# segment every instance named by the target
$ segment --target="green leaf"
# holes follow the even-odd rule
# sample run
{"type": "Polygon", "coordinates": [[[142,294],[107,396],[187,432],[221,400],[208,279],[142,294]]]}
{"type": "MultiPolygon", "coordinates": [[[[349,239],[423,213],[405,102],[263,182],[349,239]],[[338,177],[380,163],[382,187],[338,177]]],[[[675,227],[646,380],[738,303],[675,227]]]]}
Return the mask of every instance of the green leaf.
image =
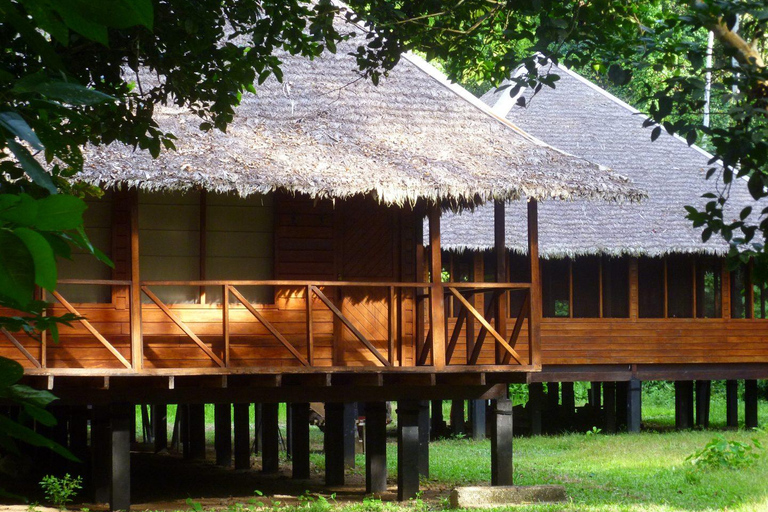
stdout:
{"type": "Polygon", "coordinates": [[[42,408],[46,407],[54,401],[59,399],[49,391],[37,389],[23,384],[14,384],[16,385],[10,386],[8,396],[13,399],[18,403],[27,404],[42,408]]]}
{"type": "Polygon", "coordinates": [[[21,140],[27,141],[34,149],[39,150],[43,149],[43,145],[33,130],[27,123],[18,113],[10,111],[0,112],[0,126],[5,128],[21,140]]]}
{"type": "MultiPolygon", "coordinates": [[[[31,229],[25,227],[21,227],[14,230],[13,232],[26,246],[32,256],[35,272],[35,283],[39,286],[47,290],[52,291],[56,288],[57,276],[57,268],[54,253],[52,248],[46,239],[39,233],[31,229]]],[[[53,197],[67,197],[65,196],[50,196],[53,197]]]]}
{"type": "Polygon", "coordinates": [[[44,170],[27,149],[12,139],[6,139],[8,146],[20,163],[24,171],[30,178],[35,183],[49,191],[52,194],[57,194],[57,189],[53,182],[49,173],[44,170]]]}
{"type": "Polygon", "coordinates": [[[0,231],[0,294],[13,300],[23,306],[29,303],[33,297],[35,278],[35,270],[32,256],[24,243],[12,233],[5,231],[0,231]]]}
{"type": "Polygon", "coordinates": [[[38,217],[34,226],[43,231],[51,231],[74,230],[82,227],[83,221],[83,213],[87,208],[86,203],[81,199],[74,196],[63,194],[57,194],[38,200],[38,217]]]}
{"type": "Polygon", "coordinates": [[[74,82],[54,81],[46,81],[27,88],[27,92],[36,92],[49,98],[73,105],[94,105],[117,100],[114,97],[91,88],[79,84],[74,82]]]}
{"type": "Polygon", "coordinates": [[[0,390],[10,387],[22,378],[24,371],[22,366],[17,362],[0,356],[0,390]]]}
{"type": "Polygon", "coordinates": [[[24,226],[29,226],[33,225],[37,217],[38,211],[38,206],[36,201],[29,195],[22,193],[17,195],[13,194],[0,194],[0,220],[24,226]]]}
{"type": "Polygon", "coordinates": [[[31,445],[36,446],[49,448],[56,453],[70,460],[77,461],[79,460],[68,450],[57,443],[39,434],[25,426],[19,424],[0,414],[0,429],[8,435],[14,438],[31,445]]]}

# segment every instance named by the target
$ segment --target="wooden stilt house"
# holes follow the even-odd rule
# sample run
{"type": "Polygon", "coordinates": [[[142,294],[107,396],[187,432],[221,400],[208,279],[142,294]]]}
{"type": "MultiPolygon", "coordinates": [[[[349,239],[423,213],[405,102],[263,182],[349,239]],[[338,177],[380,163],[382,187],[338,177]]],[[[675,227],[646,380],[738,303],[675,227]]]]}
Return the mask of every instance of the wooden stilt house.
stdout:
{"type": "MultiPolygon", "coordinates": [[[[571,71],[560,67],[556,89],[545,88],[534,96],[523,90],[527,105],[521,108],[508,89],[491,91],[482,98],[496,113],[535,136],[566,151],[616,169],[649,193],[649,199],[638,205],[575,202],[543,204],[539,211],[542,294],[541,352],[542,372],[530,376],[531,382],[560,382],[587,381],[628,383],[636,389],[633,428],[639,428],[639,380],[704,381],[746,379],[749,392],[747,424],[756,424],[755,379],[768,379],[768,321],[766,317],[766,291],[752,284],[750,265],[730,273],[723,262],[729,247],[719,237],[702,244],[701,233],[686,218],[685,205],[703,206],[702,194],[714,188],[716,182],[704,180],[712,155],[665,132],[652,143],[649,128],[642,128],[644,117],[628,105],[571,71]]],[[[494,207],[486,205],[473,211],[446,217],[443,227],[444,270],[451,280],[493,281],[499,271],[510,282],[528,278],[525,225],[506,223],[507,256],[498,261],[489,251],[500,243],[495,238],[494,207]]],[[[735,220],[743,207],[753,202],[744,182],[733,184],[727,211],[735,220]]],[[[503,306],[502,320],[519,327],[525,306],[520,300],[503,306]]],[[[734,391],[729,392],[729,426],[736,422],[734,391]]],[[[523,214],[522,205],[511,204],[505,209],[508,219],[523,214]]],[[[461,321],[454,303],[448,330],[461,321]]],[[[708,384],[700,389],[702,409],[708,403],[708,384]]]]}
{"type": "MultiPolygon", "coordinates": [[[[153,160],[147,153],[116,145],[89,150],[86,172],[79,179],[105,187],[105,197],[90,202],[85,221],[92,238],[115,262],[114,271],[81,254],[62,264],[59,289],[50,297],[52,313],[73,312],[85,318],[62,331],[59,344],[4,332],[0,337],[0,353],[25,365],[27,382],[53,390],[63,405],[92,405],[112,420],[103,425],[94,415],[91,442],[94,453],[111,454],[111,478],[95,485],[116,509],[126,508],[127,404],[184,404],[190,429],[201,403],[223,403],[221,428],[228,428],[228,404],[264,404],[263,470],[276,467],[276,402],[291,402],[295,420],[308,414],[307,401],[327,402],[327,479],[337,483],[345,475],[335,455],[336,403],[367,401],[370,465],[369,490],[381,490],[384,425],[379,406],[387,400],[398,400],[401,443],[412,443],[419,424],[417,400],[506,397],[508,383],[540,369],[537,201],[544,199],[634,201],[643,197],[627,180],[581,158],[566,155],[522,133],[415,56],[407,56],[377,87],[359,78],[347,46],[311,61],[282,54],[284,81],[267,81],[255,96],[246,94],[227,133],[198,131],[198,117],[168,106],[157,115],[161,128],[178,135],[178,149],[153,160]],[[426,275],[425,268],[441,269],[440,212],[520,199],[527,209],[507,220],[508,225],[528,224],[530,265],[526,279],[491,283],[473,279],[444,283],[440,271],[426,275]],[[482,311],[469,306],[471,298],[483,292],[524,297],[529,330],[510,339],[500,325],[490,325],[482,311]],[[487,339],[467,345],[446,332],[445,301],[465,303],[468,322],[487,339]],[[432,250],[428,263],[421,248],[423,219],[427,217],[432,250]],[[458,358],[460,351],[477,355],[467,360],[458,358]]],[[[293,476],[308,477],[308,434],[300,420],[293,429],[293,476]]],[[[418,488],[418,474],[409,473],[409,461],[422,452],[409,444],[401,456],[400,497],[411,497],[418,488]]],[[[235,465],[248,466],[249,443],[237,445],[244,412],[235,408],[235,465]]],[[[511,480],[511,459],[496,468],[499,484],[511,480]]],[[[200,442],[190,433],[187,443],[200,442]]]]}

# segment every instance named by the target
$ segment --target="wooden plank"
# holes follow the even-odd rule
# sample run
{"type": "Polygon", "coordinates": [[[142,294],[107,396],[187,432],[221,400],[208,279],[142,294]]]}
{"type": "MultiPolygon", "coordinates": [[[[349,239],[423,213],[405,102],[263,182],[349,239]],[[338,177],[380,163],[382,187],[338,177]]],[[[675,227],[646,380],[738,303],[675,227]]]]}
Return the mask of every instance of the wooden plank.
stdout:
{"type": "Polygon", "coordinates": [[[305,366],[311,366],[308,360],[304,358],[288,340],[255,308],[250,303],[235,287],[231,286],[229,288],[232,295],[240,301],[256,319],[264,325],[267,329],[289,352],[305,366]]]}
{"type": "Polygon", "coordinates": [[[138,204],[138,190],[133,190],[130,194],[130,250],[131,260],[130,275],[131,281],[129,293],[131,348],[131,357],[133,369],[140,372],[143,366],[143,348],[141,307],[140,273],[139,219],[138,204]]]}
{"type": "Polygon", "coordinates": [[[320,299],[341,321],[355,336],[362,344],[366,346],[373,355],[385,366],[390,366],[389,362],[359,331],[341,312],[327,297],[320,289],[315,286],[311,286],[311,289],[320,299]]]}
{"type": "Polygon", "coordinates": [[[745,318],[752,319],[754,318],[754,269],[754,260],[750,259],[748,264],[745,282],[746,292],[745,309],[746,311],[745,318]]]}
{"type": "Polygon", "coordinates": [[[446,354],[445,303],[444,290],[442,280],[442,261],[440,235],[440,219],[441,211],[439,205],[432,205],[429,210],[429,223],[431,274],[431,280],[429,292],[430,329],[432,333],[432,358],[433,366],[437,369],[445,368],[446,354]]]}
{"type": "MultiPolygon", "coordinates": [[[[200,203],[199,214],[199,272],[198,270],[199,279],[204,281],[206,278],[207,241],[207,192],[204,188],[200,193],[199,198],[200,203]]],[[[199,289],[199,304],[206,304],[206,296],[205,287],[201,286],[199,289]]]]}
{"type": "Polygon", "coordinates": [[[147,286],[141,286],[141,290],[191,339],[204,352],[218,365],[221,367],[226,367],[225,363],[204,343],[200,339],[196,334],[163,303],[157,297],[147,286]]]}
{"type": "Polygon", "coordinates": [[[431,326],[425,338],[425,340],[420,352],[417,355],[416,360],[417,358],[416,365],[418,366],[422,366],[426,364],[429,354],[432,348],[432,331],[431,326]]]}
{"type": "Polygon", "coordinates": [[[388,341],[387,345],[388,349],[388,359],[391,365],[394,365],[395,361],[395,339],[397,331],[397,317],[395,291],[395,287],[389,287],[388,302],[388,341]]]}
{"type": "Polygon", "coordinates": [[[603,262],[604,256],[599,256],[598,275],[599,307],[599,318],[604,318],[604,303],[603,290],[604,286],[603,281],[603,262]]]}
{"type": "Polygon", "coordinates": [[[42,364],[8,331],[3,327],[0,330],[0,331],[36,368],[42,368],[42,364]]]}
{"type": "MultiPolygon", "coordinates": [[[[105,347],[127,368],[132,368],[131,363],[108,341],[84,318],[80,318],[78,321],[105,347]]],[[[76,309],[57,292],[53,290],[52,295],[71,313],[78,316],[81,316],[76,309]]]]}
{"type": "Polygon", "coordinates": [[[452,358],[464,323],[468,317],[468,313],[466,307],[460,307],[453,331],[446,350],[446,364],[450,364],[452,358]]]}
{"type": "Polygon", "coordinates": [[[731,319],[731,282],[730,280],[731,274],[727,267],[726,263],[721,257],[720,261],[721,269],[721,315],[723,319],[731,319]]]}
{"type": "MultiPolygon", "coordinates": [[[[515,347],[521,331],[522,329],[523,323],[530,314],[530,295],[527,294],[522,305],[511,334],[510,339],[510,346],[515,347]]],[[[503,361],[503,364],[509,364],[509,354],[505,354],[503,361]]]]}
{"type": "MultiPolygon", "coordinates": [[[[481,327],[468,360],[468,364],[472,365],[476,364],[481,353],[488,330],[481,324],[481,327]]],[[[493,293],[485,308],[485,313],[484,318],[488,317],[490,313],[495,307],[496,300],[498,299],[498,291],[497,293],[493,293]]],[[[474,319],[473,315],[470,319],[474,319]]]]}
{"type": "Polygon", "coordinates": [[[505,350],[520,364],[524,364],[520,356],[507,342],[487,321],[480,313],[476,311],[468,301],[457,291],[453,288],[449,287],[450,292],[461,301],[464,306],[488,331],[505,350]]]}
{"type": "Polygon", "coordinates": [[[311,285],[306,287],[306,319],[307,341],[307,361],[311,367],[314,363],[314,357],[313,318],[312,295],[311,285]]]}
{"type": "Polygon", "coordinates": [[[668,258],[666,255],[663,259],[663,318],[669,318],[669,287],[668,264],[668,258]]]}
{"type": "MultiPolygon", "coordinates": [[[[505,283],[508,281],[507,274],[508,260],[505,239],[506,232],[505,205],[503,201],[497,200],[494,203],[494,250],[496,262],[496,272],[495,281],[498,283],[505,283]]],[[[507,292],[499,295],[496,301],[495,306],[494,322],[496,330],[503,338],[506,338],[508,309],[507,308],[507,292]]],[[[496,362],[500,363],[504,356],[500,346],[495,343],[496,362]]]]}
{"type": "Polygon", "coordinates": [[[536,200],[529,200],[527,205],[528,237],[528,253],[530,261],[530,271],[531,281],[530,285],[529,320],[528,334],[529,342],[529,362],[534,368],[541,369],[541,336],[542,300],[541,274],[539,256],[538,208],[536,200]]]}
{"type": "Polygon", "coordinates": [[[630,319],[637,320],[639,316],[639,310],[638,269],[638,261],[636,257],[631,257],[629,261],[629,315],[630,319]]]}
{"type": "Polygon", "coordinates": [[[230,367],[230,307],[229,303],[230,299],[229,294],[229,287],[225,285],[222,288],[222,324],[224,344],[224,362],[226,367],[230,367]]]}

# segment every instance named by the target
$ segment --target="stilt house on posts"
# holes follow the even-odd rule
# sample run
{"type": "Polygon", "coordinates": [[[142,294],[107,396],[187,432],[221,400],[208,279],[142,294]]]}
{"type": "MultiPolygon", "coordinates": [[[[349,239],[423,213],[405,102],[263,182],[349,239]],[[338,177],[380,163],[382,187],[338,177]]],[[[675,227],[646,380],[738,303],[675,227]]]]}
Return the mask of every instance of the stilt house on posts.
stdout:
{"type": "MultiPolygon", "coordinates": [[[[326,402],[326,475],[329,482],[344,481],[339,411],[343,402],[366,402],[368,437],[368,487],[375,492],[386,486],[384,401],[398,400],[400,439],[399,497],[412,497],[418,488],[420,401],[432,399],[500,399],[497,409],[508,410],[507,385],[541,369],[537,202],[546,199],[634,202],[644,196],[627,179],[582,158],[570,156],[527,136],[417,57],[406,55],[377,87],[355,73],[354,39],[311,61],[281,53],[283,81],[269,80],[244,98],[227,133],[198,131],[199,117],[173,107],[158,107],[159,127],[178,136],[177,149],[152,160],[147,152],[117,145],[89,149],[82,180],[104,187],[105,197],[89,202],[85,223],[92,239],[116,263],[113,270],[83,254],[61,263],[59,290],[46,296],[52,314],[75,313],[83,318],[61,329],[59,344],[6,332],[0,334],[0,354],[23,363],[28,384],[52,390],[72,414],[91,414],[81,406],[92,404],[95,499],[110,500],[112,509],[127,509],[130,502],[128,442],[132,404],[152,404],[162,419],[166,404],[178,403],[186,423],[184,449],[199,454],[203,403],[227,404],[221,410],[224,452],[229,438],[229,404],[235,403],[235,465],[249,467],[247,403],[262,403],[264,471],[277,466],[277,402],[290,402],[293,413],[292,458],[294,478],[309,477],[307,402],[326,402]],[[528,234],[525,279],[487,282],[482,278],[444,282],[440,232],[441,211],[469,209],[491,201],[521,203],[505,224],[528,234]],[[491,324],[471,300],[485,292],[527,301],[528,332],[505,330],[503,323],[491,324]],[[446,330],[447,304],[462,304],[466,321],[486,338],[468,343],[446,330]],[[429,257],[422,249],[423,219],[428,218],[429,257]]],[[[511,482],[511,429],[499,428],[501,460],[494,458],[495,483],[511,482]]],[[[167,440],[161,420],[158,443],[167,440]]]]}
{"type": "MultiPolygon", "coordinates": [[[[731,273],[723,261],[729,246],[717,236],[703,244],[700,232],[686,218],[685,205],[704,206],[703,193],[711,192],[717,182],[705,180],[711,155],[664,131],[653,143],[638,111],[568,69],[556,68],[552,71],[561,77],[554,90],[545,86],[537,95],[517,91],[527,102],[522,108],[509,89],[494,89],[481,98],[497,113],[529,133],[568,152],[608,166],[627,176],[650,196],[640,204],[628,205],[589,202],[547,202],[539,210],[542,301],[540,372],[528,375],[531,383],[547,382],[551,397],[543,401],[541,384],[531,385],[531,427],[534,432],[542,430],[541,413],[550,402],[557,405],[558,382],[564,383],[561,408],[550,407],[551,429],[559,416],[573,427],[573,381],[593,381],[590,407],[604,415],[605,427],[611,430],[623,422],[633,431],[640,428],[640,380],[677,380],[677,427],[691,428],[693,420],[693,380],[697,380],[697,423],[707,424],[710,380],[728,379],[728,425],[737,425],[736,379],[746,379],[746,426],[757,426],[756,380],[768,378],[768,322],[766,318],[767,290],[752,284],[750,264],[731,273]],[[604,382],[604,402],[600,404],[600,382],[604,382]]],[[[444,217],[442,236],[443,270],[452,281],[527,281],[531,278],[525,225],[508,221],[505,228],[494,222],[501,210],[485,204],[474,211],[444,217]],[[506,247],[507,256],[492,253],[491,249],[506,247]]],[[[491,313],[502,311],[499,322],[525,334],[528,304],[523,296],[489,309],[489,303],[498,301],[492,294],[478,295],[474,307],[491,313]]],[[[742,207],[753,203],[744,182],[737,181],[732,187],[726,213],[737,219],[742,207]]],[[[455,300],[447,306],[449,333],[467,317],[455,300]]],[[[526,212],[523,204],[508,204],[506,218],[518,218],[526,212]]],[[[459,337],[473,335],[471,329],[459,337]]]]}

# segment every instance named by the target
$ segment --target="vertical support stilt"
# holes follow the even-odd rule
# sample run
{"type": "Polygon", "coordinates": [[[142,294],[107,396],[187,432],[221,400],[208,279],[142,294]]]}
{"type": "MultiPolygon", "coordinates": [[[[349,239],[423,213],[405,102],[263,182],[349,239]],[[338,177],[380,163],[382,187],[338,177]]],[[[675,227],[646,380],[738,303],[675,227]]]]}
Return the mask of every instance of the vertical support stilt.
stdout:
{"type": "Polygon", "coordinates": [[[127,512],[130,508],[130,458],[131,418],[135,418],[135,406],[128,404],[113,404],[110,409],[110,442],[111,446],[110,485],[109,507],[111,511],[123,510],[127,512]]]}
{"type": "MultiPolygon", "coordinates": [[[[70,408],[69,433],[69,447],[71,452],[82,461],[86,461],[88,456],[88,418],[89,412],[86,406],[74,406],[70,408]]],[[[82,467],[78,468],[78,472],[82,471],[82,467]]],[[[69,472],[73,473],[75,470],[74,468],[69,472]]]]}
{"type": "Polygon", "coordinates": [[[465,404],[463,400],[452,400],[450,413],[451,423],[451,434],[454,436],[463,436],[466,434],[465,421],[465,404]]]}
{"type": "Polygon", "coordinates": [[[344,403],[325,403],[325,422],[324,441],[325,463],[325,481],[326,485],[331,486],[344,485],[345,477],[344,450],[345,446],[344,439],[344,403]]]}
{"type": "Polygon", "coordinates": [[[641,429],[642,415],[642,391],[641,382],[637,379],[633,378],[628,382],[627,397],[627,430],[631,433],[639,433],[641,429]]]}
{"type": "Polygon", "coordinates": [[[418,402],[412,401],[399,401],[398,406],[398,491],[398,500],[403,501],[415,497],[419,490],[419,451],[418,402]]]}
{"type": "Polygon", "coordinates": [[[551,414],[558,410],[560,402],[560,382],[547,382],[547,407],[551,414]]]}
{"type": "Polygon", "coordinates": [[[745,401],[745,429],[758,428],[758,408],[757,385],[757,380],[745,380],[744,403],[745,401]]]}
{"type": "Polygon", "coordinates": [[[91,428],[92,483],[94,494],[93,498],[95,503],[107,503],[110,499],[110,475],[111,453],[110,420],[110,411],[108,406],[94,406],[91,428]]]}
{"type": "Polygon", "coordinates": [[[232,408],[230,403],[218,403],[214,405],[214,426],[215,430],[214,435],[214,443],[216,459],[216,464],[225,467],[230,467],[232,463],[232,408]]]}
{"type": "Polygon", "coordinates": [[[513,485],[513,403],[507,398],[502,398],[493,401],[493,417],[491,421],[491,486],[506,486],[513,485]]]}
{"type": "Polygon", "coordinates": [[[564,420],[564,427],[568,430],[574,430],[575,402],[574,382],[561,382],[562,396],[562,409],[563,413],[562,416],[564,420]]]}
{"type": "Polygon", "coordinates": [[[179,438],[181,446],[182,455],[185,460],[188,460],[192,458],[192,454],[190,445],[189,424],[189,408],[188,404],[179,404],[177,407],[177,423],[179,426],[179,438]]]}
{"type": "Polygon", "coordinates": [[[261,404],[254,403],[254,431],[253,452],[257,454],[262,452],[262,448],[262,413],[261,415],[262,408],[261,404]]]}
{"type": "Polygon", "coordinates": [[[685,430],[693,427],[693,401],[694,397],[692,381],[675,381],[675,426],[677,430],[685,430]]]}
{"type": "Polygon", "coordinates": [[[734,380],[728,380],[726,383],[726,423],[729,428],[738,428],[739,423],[738,404],[738,381],[734,380]]]}
{"type": "Polygon", "coordinates": [[[355,460],[356,447],[357,443],[356,437],[357,431],[358,407],[356,402],[344,403],[343,410],[343,448],[344,466],[347,468],[355,468],[356,463],[355,460]]]}
{"type": "Polygon", "coordinates": [[[160,404],[158,405],[153,405],[151,409],[151,418],[154,442],[154,448],[155,454],[168,449],[167,420],[168,408],[166,404],[160,404]]]}
{"type": "Polygon", "coordinates": [[[469,400],[469,411],[472,434],[472,438],[475,440],[481,440],[486,438],[486,400],[469,400]]]}
{"type": "Polygon", "coordinates": [[[133,409],[133,413],[129,419],[130,423],[128,431],[129,431],[129,441],[131,445],[136,444],[136,429],[137,425],[136,420],[136,407],[134,404],[133,409]]]}
{"type": "Polygon", "coordinates": [[[433,441],[442,435],[446,427],[443,415],[443,407],[442,409],[443,402],[440,400],[433,400],[431,403],[431,419],[430,436],[433,441]]]}
{"type": "Polygon", "coordinates": [[[604,428],[607,433],[615,434],[617,430],[616,411],[616,382],[603,382],[603,391],[604,395],[603,399],[604,405],[604,428]]]}
{"type": "Polygon", "coordinates": [[[293,426],[293,412],[291,408],[289,403],[286,403],[286,426],[285,447],[286,453],[289,458],[292,456],[293,450],[292,444],[293,442],[293,436],[292,432],[293,426]]]}
{"type": "Polygon", "coordinates": [[[530,435],[542,435],[542,421],[543,383],[531,383],[529,386],[529,399],[527,408],[530,420],[530,435]]]}
{"type": "Polygon", "coordinates": [[[279,471],[279,426],[278,422],[279,404],[275,403],[263,403],[262,408],[262,471],[266,473],[273,473],[279,471]]]}
{"type": "Polygon", "coordinates": [[[188,458],[192,460],[204,460],[206,455],[205,418],[205,404],[187,404],[188,415],[187,430],[185,434],[188,438],[189,454],[188,458]]]}
{"type": "Polygon", "coordinates": [[[308,479],[310,475],[309,453],[310,449],[309,442],[309,416],[310,408],[309,403],[303,402],[290,404],[292,423],[292,428],[291,432],[292,436],[292,477],[295,479],[308,479]]]}
{"type": "Polygon", "coordinates": [[[365,404],[366,418],[365,439],[366,449],[366,493],[384,493],[387,489],[386,439],[386,419],[387,411],[385,402],[369,402],[365,404]]]}
{"type": "Polygon", "coordinates": [[[628,410],[629,386],[628,382],[616,382],[616,418],[617,430],[626,430],[628,426],[628,410]]]}
{"type": "Polygon", "coordinates": [[[707,380],[696,381],[695,406],[695,423],[697,427],[705,428],[709,428],[710,417],[711,381],[707,380]]]}
{"type": "Polygon", "coordinates": [[[250,469],[250,456],[251,452],[250,433],[249,403],[237,403],[233,405],[234,435],[234,468],[238,470],[250,469]]]}
{"type": "Polygon", "coordinates": [[[427,401],[419,401],[418,404],[419,409],[418,414],[419,442],[419,474],[424,477],[429,478],[429,452],[430,430],[430,403],[427,401]]]}
{"type": "Polygon", "coordinates": [[[588,398],[590,407],[594,410],[600,410],[602,403],[602,389],[601,382],[590,382],[590,388],[588,398]]]}

